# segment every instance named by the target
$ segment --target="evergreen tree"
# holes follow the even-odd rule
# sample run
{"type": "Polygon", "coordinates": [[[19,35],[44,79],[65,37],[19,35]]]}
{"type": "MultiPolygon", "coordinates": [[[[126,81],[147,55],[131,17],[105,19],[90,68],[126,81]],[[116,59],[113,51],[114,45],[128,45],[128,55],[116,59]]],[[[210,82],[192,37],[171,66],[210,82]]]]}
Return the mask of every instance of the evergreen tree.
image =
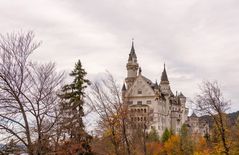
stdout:
{"type": "Polygon", "coordinates": [[[88,143],[90,136],[85,132],[84,127],[83,121],[82,119],[84,115],[83,107],[84,103],[85,92],[84,92],[86,87],[90,84],[89,80],[85,77],[87,73],[86,72],[82,67],[81,62],[82,61],[78,60],[73,71],[69,75],[74,78],[72,83],[68,84],[65,85],[62,89],[62,93],[59,95],[62,100],[61,107],[62,115],[62,122],[61,127],[64,132],[69,136],[70,141],[74,144],[80,144],[81,142],[83,149],[87,145],[88,147],[88,143]]]}
{"type": "Polygon", "coordinates": [[[167,141],[171,136],[172,135],[171,131],[170,131],[166,128],[164,131],[163,136],[162,134],[161,140],[163,143],[167,141]]]}

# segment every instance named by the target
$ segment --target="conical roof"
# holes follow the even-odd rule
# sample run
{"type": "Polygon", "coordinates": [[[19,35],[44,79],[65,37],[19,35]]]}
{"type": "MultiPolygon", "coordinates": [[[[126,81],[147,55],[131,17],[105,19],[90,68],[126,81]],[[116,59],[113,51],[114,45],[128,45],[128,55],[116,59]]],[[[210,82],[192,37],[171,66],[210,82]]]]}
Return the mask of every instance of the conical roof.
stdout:
{"type": "Polygon", "coordinates": [[[192,114],[190,117],[199,117],[195,114],[194,110],[192,114]]]}
{"type": "Polygon", "coordinates": [[[167,73],[165,67],[165,63],[164,65],[164,69],[161,76],[161,83],[163,81],[167,81],[168,83],[168,78],[167,73]]]}
{"type": "Polygon", "coordinates": [[[126,91],[126,87],[125,84],[123,84],[122,89],[122,91],[126,91]]]}
{"type": "Polygon", "coordinates": [[[184,98],[185,98],[185,97],[182,92],[180,92],[179,97],[184,98]]]}
{"type": "Polygon", "coordinates": [[[156,81],[154,87],[155,89],[159,89],[159,86],[157,80],[156,81]]]}
{"type": "Polygon", "coordinates": [[[137,58],[134,47],[134,41],[132,39],[132,44],[130,52],[130,57],[133,58],[137,58]]]}

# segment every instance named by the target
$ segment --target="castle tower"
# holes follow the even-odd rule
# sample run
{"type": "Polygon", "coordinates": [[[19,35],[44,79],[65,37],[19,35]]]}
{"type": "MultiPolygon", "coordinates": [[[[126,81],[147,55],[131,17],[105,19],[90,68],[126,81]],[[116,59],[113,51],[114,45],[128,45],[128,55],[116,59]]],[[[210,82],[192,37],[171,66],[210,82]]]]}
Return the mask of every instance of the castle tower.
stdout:
{"type": "Polygon", "coordinates": [[[180,102],[184,107],[186,102],[186,97],[181,93],[183,92],[180,92],[179,96],[178,96],[180,100],[180,102]]]}
{"type": "Polygon", "coordinates": [[[182,117],[182,122],[185,122],[187,120],[188,110],[186,107],[186,98],[182,93],[181,91],[178,97],[179,97],[179,99],[181,107],[181,112],[185,114],[186,115],[180,115],[182,116],[181,119],[182,117]]]}
{"type": "Polygon", "coordinates": [[[137,76],[137,73],[139,66],[137,62],[137,58],[134,47],[134,43],[132,40],[132,45],[128,60],[128,62],[126,66],[127,70],[127,76],[125,80],[126,84],[127,84],[127,88],[131,87],[131,85],[132,85],[134,81],[137,76]]]}
{"type": "Polygon", "coordinates": [[[161,80],[160,85],[161,91],[165,94],[169,94],[170,92],[170,87],[168,78],[165,66],[165,63],[164,65],[164,69],[161,76],[161,80]]]}

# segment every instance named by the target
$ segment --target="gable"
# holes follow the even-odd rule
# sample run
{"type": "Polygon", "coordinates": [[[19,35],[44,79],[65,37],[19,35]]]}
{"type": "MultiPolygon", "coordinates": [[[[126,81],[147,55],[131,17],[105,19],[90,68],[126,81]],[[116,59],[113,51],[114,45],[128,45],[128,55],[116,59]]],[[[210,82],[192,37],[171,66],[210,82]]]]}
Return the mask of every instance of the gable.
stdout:
{"type": "Polygon", "coordinates": [[[154,91],[149,84],[150,83],[147,83],[146,79],[140,75],[135,79],[135,80],[132,86],[127,90],[126,95],[127,96],[134,97],[149,96],[155,96],[155,92],[154,91]]]}

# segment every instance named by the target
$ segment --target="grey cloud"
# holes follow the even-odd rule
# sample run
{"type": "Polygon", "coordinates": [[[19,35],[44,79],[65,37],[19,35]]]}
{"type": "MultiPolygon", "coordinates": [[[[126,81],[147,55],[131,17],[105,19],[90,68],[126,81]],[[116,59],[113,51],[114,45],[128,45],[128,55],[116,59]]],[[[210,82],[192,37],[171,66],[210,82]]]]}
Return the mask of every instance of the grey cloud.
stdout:
{"type": "Polygon", "coordinates": [[[239,56],[238,52],[239,48],[239,20],[237,16],[239,12],[239,2],[236,0],[213,0],[209,1],[195,0],[168,1],[148,0],[123,0],[119,1],[105,0],[89,0],[85,1],[73,0],[32,1],[28,0],[16,1],[2,0],[0,3],[0,24],[1,33],[12,31],[20,28],[26,30],[30,29],[35,31],[37,39],[43,40],[43,44],[33,56],[33,59],[44,62],[49,60],[57,62],[59,68],[63,70],[71,70],[75,62],[80,58],[89,74],[89,77],[93,79],[101,72],[108,70],[114,74],[121,83],[126,73],[125,66],[130,48],[130,39],[134,36],[136,51],[139,62],[143,70],[143,74],[153,80],[159,80],[162,72],[163,63],[166,62],[169,77],[174,91],[178,90],[183,91],[185,95],[191,98],[198,89],[197,86],[200,81],[207,79],[212,80],[216,79],[221,83],[226,96],[231,99],[235,110],[239,109],[237,93],[239,95],[239,66],[238,64],[239,56]],[[20,10],[18,13],[14,10],[20,10]]]}

